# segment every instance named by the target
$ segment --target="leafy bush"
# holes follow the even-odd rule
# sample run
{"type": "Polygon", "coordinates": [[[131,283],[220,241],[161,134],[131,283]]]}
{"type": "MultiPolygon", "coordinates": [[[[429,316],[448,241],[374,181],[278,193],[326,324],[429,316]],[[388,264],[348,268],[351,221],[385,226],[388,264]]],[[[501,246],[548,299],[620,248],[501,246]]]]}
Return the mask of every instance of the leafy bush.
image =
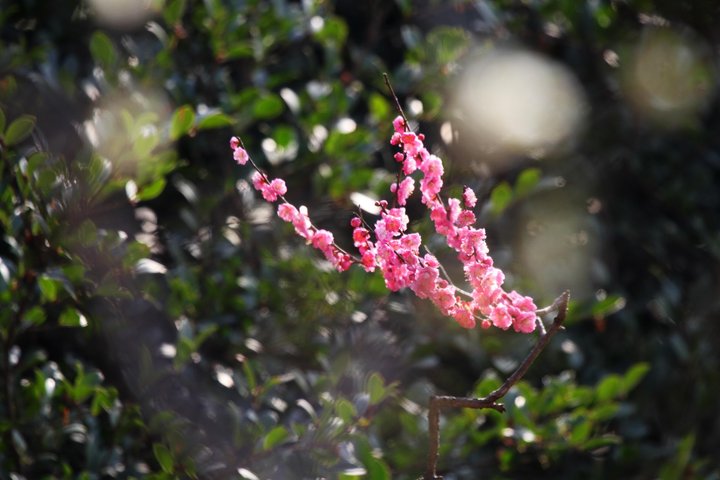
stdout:
{"type": "MultiPolygon", "coordinates": [[[[717,105],[712,92],[715,10],[709,1],[678,8],[674,2],[450,2],[296,2],[152,1],[147,17],[134,24],[97,20],[98,4],[62,0],[43,7],[23,0],[0,10],[0,447],[0,478],[416,478],[426,467],[428,397],[436,393],[484,395],[511,371],[533,340],[497,332],[463,331],[404,293],[386,294],[381,278],[358,271],[342,277],[329,269],[255,198],[247,179],[231,165],[226,138],[241,132],[251,154],[276,176],[286,177],[297,204],[309,204],[319,225],[337,232],[338,242],[358,202],[383,195],[394,180],[396,164],[386,143],[394,111],[380,74],[388,71],[404,106],[428,134],[428,143],[450,160],[449,184],[472,186],[486,207],[480,214],[500,265],[515,275],[509,280],[546,303],[566,287],[575,293],[566,328],[505,400],[509,412],[445,411],[441,425],[440,467],[446,478],[550,478],[603,477],[716,478],[718,369],[715,284],[717,268],[717,105]],[[471,135],[451,98],[468,60],[509,38],[571,70],[585,91],[585,127],[572,144],[534,160],[534,153],[514,152],[508,168],[488,170],[497,158],[471,135]],[[682,99],[670,117],[659,114],[621,73],[637,58],[653,58],[652,42],[666,42],[664,52],[688,51],[691,74],[672,77],[682,99]],[[529,268],[523,245],[550,238],[541,274],[529,268]],[[669,28],[672,34],[653,37],[653,28],[669,28]],[[567,272],[576,267],[586,273],[578,280],[567,272]]],[[[419,221],[415,228],[428,233],[433,226],[419,221]]]]}

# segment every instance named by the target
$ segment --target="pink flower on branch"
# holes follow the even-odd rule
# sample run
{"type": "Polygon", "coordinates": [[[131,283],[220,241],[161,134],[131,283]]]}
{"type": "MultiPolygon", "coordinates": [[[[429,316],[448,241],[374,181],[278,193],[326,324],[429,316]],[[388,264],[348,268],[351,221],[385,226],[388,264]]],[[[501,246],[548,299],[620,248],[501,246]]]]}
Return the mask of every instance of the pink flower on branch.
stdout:
{"type": "Polygon", "coordinates": [[[444,167],[440,158],[430,153],[423,144],[425,136],[411,132],[404,117],[398,116],[393,121],[393,134],[389,143],[403,150],[394,154],[394,159],[402,164],[397,181],[390,186],[400,208],[388,208],[388,201],[379,200],[380,216],[373,226],[367,225],[358,216],[351,220],[353,242],[361,257],[353,257],[335,244],[332,233],[316,228],[310,221],[306,207],[296,208],[284,198],[287,188],[282,179],[270,180],[251,159],[236,136],[231,139],[230,144],[235,160],[242,165],[249,161],[256,171],[252,177],[253,185],[269,203],[281,200],[278,210],[278,216],[293,225],[297,234],[318,250],[341,272],[356,263],[368,272],[380,270],[387,288],[393,292],[408,287],[420,298],[428,298],[445,315],[453,317],[463,328],[473,328],[479,319],[483,329],[493,325],[504,330],[512,327],[516,331],[526,333],[534,331],[537,322],[536,307],[532,299],[513,291],[508,293],[503,290],[504,273],[494,266],[485,241],[485,230],[474,227],[477,219],[471,209],[477,204],[477,197],[471,189],[465,187],[461,199],[451,198],[443,201],[439,195],[443,186],[444,167]],[[435,257],[429,253],[420,256],[422,241],[419,233],[407,233],[409,220],[404,207],[415,190],[416,180],[409,175],[420,171],[419,189],[422,203],[428,208],[435,230],[444,237],[448,246],[455,251],[463,267],[465,280],[471,287],[470,293],[459,289],[451,282],[435,257]]]}

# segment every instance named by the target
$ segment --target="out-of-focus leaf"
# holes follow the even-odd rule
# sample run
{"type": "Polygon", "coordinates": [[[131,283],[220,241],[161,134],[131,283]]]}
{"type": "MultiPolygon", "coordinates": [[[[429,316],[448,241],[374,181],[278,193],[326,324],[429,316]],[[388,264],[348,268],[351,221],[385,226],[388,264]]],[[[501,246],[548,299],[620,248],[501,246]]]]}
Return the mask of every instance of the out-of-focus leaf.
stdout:
{"type": "Polygon", "coordinates": [[[515,186],[515,195],[519,197],[529,194],[532,190],[539,182],[541,178],[541,171],[537,168],[527,168],[521,172],[516,181],[515,186]]]}
{"type": "Polygon", "coordinates": [[[281,125],[274,129],[272,136],[273,140],[277,143],[278,147],[286,148],[296,139],[295,132],[290,126],[286,125],[281,125]]]}
{"type": "Polygon", "coordinates": [[[235,122],[231,117],[227,115],[222,113],[217,112],[206,116],[199,120],[197,127],[199,131],[200,130],[219,128],[223,127],[230,126],[235,122]]]}
{"type": "Polygon", "coordinates": [[[369,96],[368,103],[370,113],[375,120],[375,121],[380,122],[386,121],[389,117],[391,113],[391,107],[389,103],[385,97],[377,93],[373,93],[369,96]]]}
{"type": "Polygon", "coordinates": [[[596,390],[598,401],[602,402],[614,399],[623,393],[623,383],[621,377],[615,374],[610,374],[601,380],[596,390]]]}
{"type": "Polygon", "coordinates": [[[91,36],[89,48],[94,60],[101,66],[104,68],[112,67],[116,63],[118,56],[116,49],[109,37],[104,33],[100,31],[95,31],[91,36]]]}
{"type": "Polygon", "coordinates": [[[195,114],[193,108],[189,105],[184,105],[175,110],[172,117],[170,127],[170,136],[171,140],[176,140],[189,132],[195,120],[195,114]]]}
{"type": "Polygon", "coordinates": [[[45,274],[38,276],[37,280],[38,286],[40,290],[43,302],[54,302],[57,300],[58,286],[58,281],[45,274]]]}
{"type": "Polygon", "coordinates": [[[40,306],[35,305],[31,308],[25,313],[22,320],[30,325],[40,325],[44,323],[46,318],[45,310],[40,306]]]}
{"type": "Polygon", "coordinates": [[[66,327],[83,327],[87,326],[87,319],[80,312],[73,308],[66,308],[61,314],[59,320],[59,325],[66,327]]]}
{"type": "Polygon", "coordinates": [[[91,220],[85,219],[77,229],[75,234],[79,240],[80,244],[84,246],[91,246],[97,242],[97,228],[91,220]]]}
{"type": "Polygon", "coordinates": [[[582,419],[579,423],[573,426],[570,437],[570,443],[574,445],[580,445],[584,443],[588,438],[592,431],[592,423],[586,419],[582,419]]]}
{"type": "Polygon", "coordinates": [[[148,185],[142,187],[136,195],[136,199],[139,201],[146,201],[151,200],[159,196],[163,191],[166,185],[166,181],[165,178],[159,178],[154,181],[148,185]]]}
{"type": "Polygon", "coordinates": [[[163,15],[165,20],[169,25],[173,25],[179,23],[186,8],[187,0],[169,0],[163,9],[163,15]]]}
{"type": "Polygon", "coordinates": [[[167,473],[172,473],[174,469],[173,466],[173,457],[169,449],[163,444],[159,443],[155,443],[152,448],[155,457],[163,471],[167,473]]]}
{"type": "Polygon", "coordinates": [[[383,400],[386,394],[386,390],[384,385],[384,381],[382,377],[379,373],[375,372],[370,375],[367,384],[367,390],[370,396],[370,404],[374,405],[378,403],[383,400]]]}
{"type": "Polygon", "coordinates": [[[513,199],[513,192],[511,187],[507,182],[503,181],[496,186],[492,191],[490,196],[491,208],[494,214],[498,215],[504,211],[513,199]]]}
{"type": "Polygon", "coordinates": [[[283,102],[281,98],[274,94],[266,94],[256,100],[253,106],[253,115],[256,119],[265,120],[277,117],[283,110],[283,102]]]}
{"type": "Polygon", "coordinates": [[[356,411],[354,405],[346,399],[342,398],[336,402],[335,407],[336,414],[347,424],[350,424],[356,415],[356,411]]]}
{"type": "Polygon", "coordinates": [[[693,434],[689,434],[680,441],[675,454],[662,468],[659,476],[660,480],[680,480],[686,478],[690,478],[686,474],[686,470],[691,458],[692,451],[695,441],[695,437],[693,434]]]}
{"type": "Polygon", "coordinates": [[[615,445],[619,444],[622,440],[617,436],[608,434],[601,437],[591,439],[586,442],[582,445],[583,449],[588,451],[596,449],[603,447],[615,445]]]}
{"type": "Polygon", "coordinates": [[[390,470],[386,463],[377,458],[371,457],[363,461],[363,462],[368,474],[367,479],[370,480],[389,480],[391,477],[390,470]]]}
{"type": "Polygon", "coordinates": [[[650,364],[646,362],[642,362],[634,365],[626,372],[622,381],[624,391],[628,392],[634,388],[643,379],[650,369],[650,364]]]}
{"type": "Polygon", "coordinates": [[[34,152],[28,157],[27,166],[27,176],[32,177],[36,171],[40,168],[45,165],[49,157],[48,153],[42,152],[34,152]]]}
{"type": "Polygon", "coordinates": [[[467,31],[463,29],[455,27],[446,27],[444,26],[435,28],[428,34],[427,43],[434,52],[436,62],[440,64],[445,64],[456,61],[467,49],[470,43],[470,37],[467,31]]]}
{"type": "Polygon", "coordinates": [[[591,312],[594,317],[603,317],[609,315],[618,311],[622,309],[625,304],[625,299],[618,295],[611,295],[606,298],[596,303],[592,306],[591,312]]]}
{"type": "Polygon", "coordinates": [[[284,426],[277,426],[270,431],[264,438],[262,444],[262,450],[269,450],[284,441],[289,436],[289,432],[287,430],[284,426]]]}
{"type": "Polygon", "coordinates": [[[4,136],[5,143],[8,147],[14,145],[20,142],[30,135],[36,124],[36,117],[29,115],[23,115],[10,123],[4,136]]]}
{"type": "Polygon", "coordinates": [[[323,27],[314,34],[316,38],[323,43],[330,44],[334,46],[339,46],[344,43],[348,33],[348,28],[344,21],[339,18],[326,18],[323,27]]]}
{"type": "Polygon", "coordinates": [[[6,117],[2,109],[0,107],[0,136],[2,136],[5,129],[6,123],[6,117]]]}

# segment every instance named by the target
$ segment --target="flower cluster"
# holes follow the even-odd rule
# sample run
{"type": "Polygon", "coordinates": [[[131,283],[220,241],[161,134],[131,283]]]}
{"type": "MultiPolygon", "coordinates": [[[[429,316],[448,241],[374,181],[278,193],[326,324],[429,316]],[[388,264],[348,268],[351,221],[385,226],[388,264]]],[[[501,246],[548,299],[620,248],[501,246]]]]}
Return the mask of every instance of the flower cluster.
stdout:
{"type": "Polygon", "coordinates": [[[252,161],[238,139],[234,136],[230,142],[234,158],[240,165],[251,162],[256,171],[253,177],[253,185],[269,203],[282,199],[277,215],[293,225],[297,234],[322,252],[339,271],[347,270],[354,262],[369,272],[379,270],[382,274],[387,288],[394,292],[408,287],[420,298],[427,298],[445,315],[453,317],[461,326],[472,329],[480,319],[482,328],[495,327],[529,333],[535,329],[537,308],[531,298],[513,291],[507,292],[503,289],[504,273],[494,266],[487,247],[484,229],[474,227],[476,218],[472,210],[478,200],[471,189],[465,187],[462,199],[450,198],[445,201],[440,197],[444,171],[442,160],[425,149],[423,135],[410,131],[403,116],[398,116],[393,122],[394,131],[390,143],[402,150],[393,156],[401,166],[397,181],[390,188],[399,207],[390,209],[387,201],[379,201],[380,217],[371,228],[358,217],[352,218],[353,242],[361,257],[353,257],[336,245],[330,232],[314,227],[304,206],[297,208],[285,200],[286,186],[281,179],[270,180],[252,161]],[[409,175],[419,171],[421,200],[430,212],[430,217],[437,232],[445,237],[447,245],[454,250],[463,267],[465,280],[471,287],[469,293],[459,289],[446,277],[438,259],[430,253],[421,254],[422,236],[407,231],[409,220],[404,207],[415,190],[415,179],[409,175]]]}

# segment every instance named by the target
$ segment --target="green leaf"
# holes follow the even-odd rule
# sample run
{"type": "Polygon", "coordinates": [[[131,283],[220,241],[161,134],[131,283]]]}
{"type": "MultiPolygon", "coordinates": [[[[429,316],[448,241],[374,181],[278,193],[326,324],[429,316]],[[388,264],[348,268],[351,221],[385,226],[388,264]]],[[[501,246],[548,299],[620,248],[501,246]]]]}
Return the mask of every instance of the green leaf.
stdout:
{"type": "Polygon", "coordinates": [[[44,323],[46,318],[45,310],[41,307],[36,305],[31,308],[25,313],[23,317],[23,321],[30,325],[36,326],[44,323]]]}
{"type": "Polygon", "coordinates": [[[443,103],[442,96],[437,93],[432,91],[422,93],[421,98],[423,105],[424,115],[432,118],[438,115],[442,107],[443,103]]]}
{"type": "Polygon", "coordinates": [[[204,117],[199,121],[197,126],[198,130],[212,129],[216,128],[220,128],[233,125],[234,121],[231,117],[225,114],[221,113],[213,113],[204,117]]]}
{"type": "Polygon", "coordinates": [[[364,465],[367,470],[368,475],[367,478],[369,480],[388,480],[391,478],[390,471],[389,467],[382,460],[372,457],[364,460],[364,465]]]}
{"type": "Polygon", "coordinates": [[[74,308],[69,307],[64,310],[61,314],[59,320],[59,325],[66,327],[87,327],[87,319],[79,311],[74,308]]]}
{"type": "Polygon", "coordinates": [[[28,157],[27,162],[27,176],[32,177],[37,170],[45,165],[49,157],[48,153],[42,152],[34,152],[28,157]]]}
{"type": "Polygon", "coordinates": [[[165,178],[159,178],[150,184],[141,188],[136,197],[140,201],[147,201],[153,199],[157,197],[163,192],[166,185],[166,181],[165,178]]]}
{"type": "Polygon", "coordinates": [[[95,416],[99,415],[103,411],[109,411],[113,405],[115,397],[112,392],[113,391],[103,388],[98,388],[93,398],[91,405],[91,414],[95,416]]]}
{"type": "Polygon", "coordinates": [[[600,437],[590,439],[582,445],[582,448],[587,451],[594,450],[603,447],[615,445],[621,443],[620,437],[611,434],[607,434],[600,437]]]}
{"type": "Polygon", "coordinates": [[[6,125],[6,117],[2,109],[0,109],[0,137],[3,133],[6,125]]]}
{"type": "Polygon", "coordinates": [[[149,132],[151,133],[138,135],[135,139],[133,145],[133,151],[141,161],[146,162],[147,158],[160,142],[160,138],[158,132],[149,132]]]}
{"type": "Polygon", "coordinates": [[[603,378],[597,387],[596,392],[598,401],[602,402],[611,400],[619,396],[623,393],[623,385],[622,378],[615,374],[611,374],[603,378]]]}
{"type": "Polygon", "coordinates": [[[519,197],[529,194],[532,190],[539,182],[541,178],[541,171],[537,168],[527,168],[521,172],[516,181],[515,186],[515,195],[519,197]]]}
{"type": "Polygon", "coordinates": [[[45,274],[39,276],[37,280],[43,302],[54,302],[57,300],[58,286],[58,281],[52,278],[45,274]]]}
{"type": "Polygon", "coordinates": [[[371,116],[378,122],[383,122],[387,120],[391,113],[391,108],[389,103],[384,96],[377,93],[373,92],[369,97],[368,101],[369,109],[371,116]]]}
{"type": "Polygon", "coordinates": [[[152,448],[155,457],[163,471],[167,473],[173,473],[173,458],[171,453],[169,449],[164,445],[159,443],[155,443],[152,448]]]}
{"type": "Polygon", "coordinates": [[[679,480],[690,477],[685,474],[692,455],[692,451],[695,442],[695,438],[693,434],[689,434],[680,442],[676,450],[675,456],[665,464],[661,470],[659,476],[660,480],[679,480]]]}
{"type": "Polygon", "coordinates": [[[109,37],[104,33],[100,31],[95,31],[91,36],[89,48],[93,58],[98,64],[104,68],[108,68],[113,66],[116,63],[118,56],[116,49],[109,37]]]}
{"type": "Polygon", "coordinates": [[[266,94],[257,99],[253,105],[253,116],[257,119],[264,120],[276,117],[282,113],[284,104],[281,98],[274,94],[266,94]]]}
{"type": "Polygon", "coordinates": [[[344,398],[338,400],[335,405],[335,409],[336,413],[346,424],[350,424],[354,418],[357,414],[355,407],[351,402],[344,398]]]}
{"type": "Polygon", "coordinates": [[[436,62],[442,65],[453,62],[459,58],[467,49],[470,43],[470,35],[464,30],[460,28],[442,26],[434,29],[428,34],[427,39],[428,47],[434,51],[436,62]]]}
{"type": "Polygon", "coordinates": [[[165,6],[163,10],[163,15],[166,21],[169,25],[173,25],[179,23],[183,15],[186,8],[186,0],[170,0],[165,6]]]}
{"type": "Polygon", "coordinates": [[[315,36],[320,42],[337,47],[343,45],[348,33],[348,28],[346,24],[342,19],[336,18],[326,18],[323,27],[315,33],[315,36]]]}
{"type": "Polygon", "coordinates": [[[631,390],[643,379],[650,369],[650,364],[647,362],[641,362],[634,365],[626,372],[622,381],[624,391],[628,392],[631,390]]]}
{"type": "Polygon", "coordinates": [[[279,148],[287,148],[292,142],[296,140],[295,132],[293,128],[287,125],[280,125],[273,130],[272,137],[277,144],[279,148]]]}
{"type": "Polygon", "coordinates": [[[81,224],[76,231],[76,235],[79,241],[82,246],[91,246],[97,242],[97,228],[91,220],[85,219],[81,224]]]}
{"type": "Polygon", "coordinates": [[[105,185],[112,173],[112,163],[108,160],[103,158],[98,155],[93,155],[88,164],[88,182],[94,192],[100,191],[105,185]]]}
{"type": "Polygon", "coordinates": [[[491,193],[490,198],[492,212],[497,215],[501,213],[506,209],[513,199],[513,192],[511,187],[507,182],[503,181],[494,188],[491,193]]]}
{"type": "Polygon", "coordinates": [[[264,438],[262,444],[262,450],[269,450],[280,443],[284,441],[289,435],[289,433],[285,427],[281,426],[277,426],[270,431],[264,438]]]}
{"type": "Polygon", "coordinates": [[[570,443],[574,445],[580,445],[584,443],[590,436],[592,432],[592,423],[586,419],[582,419],[580,423],[574,426],[571,433],[570,438],[570,443]]]}
{"type": "Polygon", "coordinates": [[[369,377],[367,385],[367,389],[370,396],[370,404],[374,405],[382,401],[385,396],[386,392],[383,377],[379,373],[375,372],[369,377]]]}
{"type": "Polygon", "coordinates": [[[183,105],[177,109],[172,116],[170,128],[170,137],[172,140],[176,140],[189,132],[195,120],[195,114],[191,106],[187,105],[183,105]]]}
{"type": "Polygon", "coordinates": [[[14,145],[20,142],[30,135],[36,124],[36,117],[29,115],[23,115],[12,122],[5,133],[5,143],[8,147],[14,145]]]}
{"type": "Polygon", "coordinates": [[[603,317],[611,314],[616,312],[620,310],[624,307],[625,303],[625,299],[618,295],[611,295],[596,303],[592,307],[591,312],[594,317],[603,317]]]}

